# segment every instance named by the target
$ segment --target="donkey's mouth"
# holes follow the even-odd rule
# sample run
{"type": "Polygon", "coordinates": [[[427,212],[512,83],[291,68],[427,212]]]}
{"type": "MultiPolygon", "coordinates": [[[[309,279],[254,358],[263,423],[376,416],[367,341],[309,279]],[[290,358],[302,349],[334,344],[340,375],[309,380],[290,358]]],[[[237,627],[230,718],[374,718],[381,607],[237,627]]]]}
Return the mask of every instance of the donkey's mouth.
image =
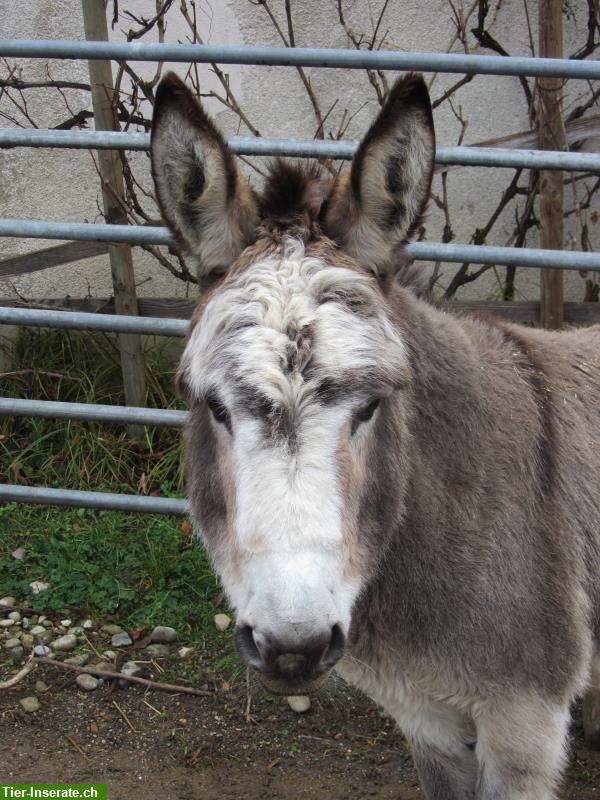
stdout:
{"type": "Polygon", "coordinates": [[[284,678],[267,674],[257,671],[256,672],[264,688],[271,694],[281,696],[308,695],[316,693],[325,683],[332,670],[328,670],[311,679],[291,678],[284,678]]]}

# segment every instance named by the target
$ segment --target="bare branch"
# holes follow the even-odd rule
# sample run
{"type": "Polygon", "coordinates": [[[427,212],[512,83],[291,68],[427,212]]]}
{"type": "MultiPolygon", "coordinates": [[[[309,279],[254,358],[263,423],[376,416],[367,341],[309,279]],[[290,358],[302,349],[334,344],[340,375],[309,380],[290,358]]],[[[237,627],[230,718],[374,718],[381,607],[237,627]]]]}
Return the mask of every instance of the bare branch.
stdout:
{"type": "Polygon", "coordinates": [[[432,109],[434,109],[453,96],[459,88],[468,83],[472,81],[475,76],[473,75],[466,75],[459,80],[448,89],[443,95],[432,102],[432,109]]]}
{"type": "Polygon", "coordinates": [[[85,83],[59,80],[27,81],[17,78],[4,78],[0,77],[0,87],[24,91],[31,89],[49,88],[82,90],[91,91],[90,85],[85,83]]]}
{"type": "MultiPolygon", "coordinates": [[[[376,93],[379,104],[383,105],[389,91],[387,79],[382,71],[376,71],[368,68],[366,71],[368,78],[376,93]]],[[[343,0],[336,0],[336,4],[338,15],[338,19],[344,30],[348,38],[357,50],[361,50],[365,38],[364,34],[357,35],[348,25],[345,17],[342,4],[343,0]]],[[[370,42],[367,46],[367,49],[371,50],[375,47],[376,35],[388,4],[386,0],[383,5],[370,42]]],[[[383,43],[383,38],[379,45],[379,49],[383,43]]]]}
{"type": "Polygon", "coordinates": [[[160,0],[156,0],[157,12],[155,16],[149,20],[144,19],[143,17],[137,18],[131,12],[126,10],[123,15],[133,20],[133,21],[141,27],[136,31],[130,29],[127,35],[127,41],[132,41],[141,38],[156,26],[164,23],[164,17],[172,5],[175,0],[163,0],[162,4],[160,0]]]}
{"type": "Polygon", "coordinates": [[[588,0],[588,36],[586,44],[568,58],[573,59],[584,59],[598,48],[600,42],[596,42],[595,38],[597,30],[599,30],[599,14],[597,0],[588,0]]]}
{"type": "MultiPolygon", "coordinates": [[[[486,20],[489,9],[489,4],[488,0],[478,0],[478,24],[476,28],[472,28],[471,32],[482,47],[489,49],[503,56],[510,56],[509,52],[493,37],[485,27],[486,20]]],[[[536,119],[535,106],[531,89],[527,80],[524,76],[520,76],[519,79],[527,101],[530,116],[533,124],[536,119]]]]}
{"type": "MultiPolygon", "coordinates": [[[[226,94],[224,97],[212,92],[208,95],[215,97],[227,107],[234,111],[254,136],[261,136],[260,132],[256,126],[252,123],[232,93],[228,76],[216,63],[211,63],[211,68],[225,90],[226,94]]],[[[193,16],[190,15],[186,0],[181,0],[180,7],[181,12],[189,27],[191,32],[191,42],[202,44],[203,40],[198,33],[195,9],[195,4],[192,3],[193,11],[193,16]]],[[[200,83],[197,69],[197,65],[193,65],[195,74],[195,88],[198,93],[200,88],[200,83]]],[[[192,68],[189,69],[187,74],[189,75],[192,68]]]]}
{"type": "MultiPolygon", "coordinates": [[[[295,47],[295,36],[290,5],[290,0],[285,0],[286,16],[288,32],[286,36],[269,5],[268,0],[249,0],[254,5],[258,5],[264,8],[276,31],[283,43],[285,47],[295,47]]],[[[317,134],[314,138],[324,139],[323,120],[321,110],[310,80],[302,66],[297,66],[296,69],[304,86],[312,107],[317,123],[317,134]]]]}

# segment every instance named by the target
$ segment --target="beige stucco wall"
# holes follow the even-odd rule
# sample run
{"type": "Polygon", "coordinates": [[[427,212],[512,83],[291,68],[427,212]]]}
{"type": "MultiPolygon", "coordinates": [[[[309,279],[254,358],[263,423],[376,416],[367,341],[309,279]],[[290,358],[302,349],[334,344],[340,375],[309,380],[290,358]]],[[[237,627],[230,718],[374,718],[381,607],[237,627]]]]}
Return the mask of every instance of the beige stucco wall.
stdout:
{"type": "MultiPolygon", "coordinates": [[[[92,156],[88,152],[41,149],[0,150],[0,216],[38,219],[101,222],[99,186],[92,156]]],[[[264,136],[313,137],[316,126],[309,100],[294,68],[226,67],[237,99],[264,136]]],[[[529,128],[523,92],[516,78],[478,76],[455,95],[468,123],[464,143],[472,143],[529,128]]],[[[390,0],[382,28],[389,29],[388,45],[403,50],[446,52],[452,38],[451,10],[447,0],[390,0]]],[[[105,256],[0,281],[0,296],[57,297],[107,296],[111,294],[109,259],[105,256]]],[[[458,168],[451,171],[448,180],[455,242],[467,242],[476,227],[485,224],[513,170],[458,168]]],[[[2,3],[2,36],[25,38],[84,38],[80,0],[22,0],[18,3],[2,3]]],[[[324,112],[337,100],[326,126],[335,130],[345,109],[355,115],[345,137],[358,138],[365,130],[379,107],[364,71],[307,70],[324,112]]],[[[206,3],[197,2],[204,40],[215,43],[281,44],[263,9],[245,0],[206,3]]],[[[297,44],[343,48],[349,44],[337,21],[335,3],[318,0],[298,0],[293,4],[297,44]]],[[[509,0],[501,4],[491,31],[512,54],[530,55],[529,38],[522,0],[509,0]]],[[[175,296],[189,291],[139,248],[134,249],[134,260],[140,295],[175,296]]],[[[59,94],[37,89],[26,94],[32,117],[40,127],[56,125],[69,115],[59,94]]],[[[571,52],[586,38],[587,2],[576,0],[565,24],[565,53],[571,52]]],[[[438,145],[455,145],[461,128],[447,102],[435,111],[438,145]]],[[[369,33],[380,4],[364,1],[344,4],[353,29],[369,33]]],[[[48,64],[53,78],[87,81],[87,63],[54,61],[48,64]]],[[[0,239],[0,259],[56,244],[37,240],[0,239]]],[[[493,271],[461,292],[460,298],[491,298],[498,294],[498,285],[493,271]]],[[[517,279],[517,299],[538,299],[538,273],[521,269],[517,279]]],[[[207,103],[227,133],[243,133],[234,114],[213,100],[207,103]]],[[[513,228],[513,205],[493,231],[488,243],[504,245],[513,228]]],[[[433,241],[441,240],[443,216],[431,203],[426,236],[433,241]]],[[[170,13],[166,39],[173,43],[184,38],[177,2],[170,13]]],[[[19,60],[25,79],[44,78],[47,66],[42,60],[19,60]]],[[[120,0],[121,11],[128,8],[137,15],[151,16],[155,5],[149,0],[120,0]]],[[[583,282],[576,273],[567,275],[567,297],[576,300],[582,298],[583,282]]],[[[432,97],[438,97],[460,76],[438,75],[432,83],[432,97]]],[[[67,97],[74,111],[90,103],[86,92],[70,92],[67,97]]],[[[148,157],[138,153],[133,160],[149,189],[148,157]]],[[[200,64],[201,83],[207,90],[217,85],[209,66],[200,64]]],[[[567,88],[568,104],[583,87],[583,82],[571,82],[567,88]]],[[[282,0],[272,0],[272,9],[283,24],[284,18],[282,0]]],[[[115,40],[124,39],[125,19],[110,34],[115,40]]],[[[536,45],[536,3],[528,2],[536,45]]],[[[139,64],[135,67],[143,76],[153,73],[154,65],[139,64]]],[[[566,188],[566,202],[572,206],[572,188],[566,188]]],[[[435,178],[434,192],[441,193],[440,177],[435,178]]],[[[533,233],[528,239],[531,246],[538,244],[533,233]]],[[[567,226],[567,239],[576,229],[567,226]]],[[[11,113],[3,100],[0,109],[11,113]]]]}

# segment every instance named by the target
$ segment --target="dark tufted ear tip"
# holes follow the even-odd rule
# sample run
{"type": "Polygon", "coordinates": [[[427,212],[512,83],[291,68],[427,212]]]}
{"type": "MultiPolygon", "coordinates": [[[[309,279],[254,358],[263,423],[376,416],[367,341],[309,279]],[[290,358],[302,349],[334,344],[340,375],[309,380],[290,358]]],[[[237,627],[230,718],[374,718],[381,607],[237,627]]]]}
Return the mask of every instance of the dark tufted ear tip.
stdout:
{"type": "Polygon", "coordinates": [[[188,92],[189,90],[179,76],[174,72],[168,72],[160,81],[156,89],[156,102],[158,103],[163,102],[170,96],[179,92],[188,92]]]}
{"type": "Polygon", "coordinates": [[[390,90],[389,97],[393,102],[394,98],[402,98],[406,100],[411,99],[424,101],[429,105],[429,93],[425,79],[422,73],[412,72],[408,72],[398,78],[390,90]]]}
{"type": "Polygon", "coordinates": [[[163,77],[158,85],[155,96],[154,115],[155,120],[163,114],[166,109],[173,108],[177,108],[181,113],[190,115],[196,118],[200,115],[203,123],[207,117],[200,103],[191,90],[178,75],[173,72],[169,72],[163,77]]]}
{"type": "Polygon", "coordinates": [[[393,117],[395,113],[405,113],[412,109],[418,109],[423,111],[432,124],[432,115],[431,102],[428,88],[424,76],[420,73],[411,72],[404,75],[397,79],[389,93],[385,106],[389,109],[388,113],[393,117]]]}

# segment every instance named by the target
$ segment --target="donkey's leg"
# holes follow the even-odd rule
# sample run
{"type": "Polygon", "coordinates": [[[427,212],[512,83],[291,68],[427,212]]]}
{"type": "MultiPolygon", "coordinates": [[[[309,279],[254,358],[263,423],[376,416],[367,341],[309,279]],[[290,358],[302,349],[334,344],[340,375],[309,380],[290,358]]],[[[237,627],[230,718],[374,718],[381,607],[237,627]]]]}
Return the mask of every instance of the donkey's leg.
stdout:
{"type": "Polygon", "coordinates": [[[477,734],[476,752],[480,767],[477,800],[555,800],[557,787],[565,761],[569,716],[569,704],[555,704],[527,695],[503,701],[499,699],[482,708],[476,718],[477,734]]]}
{"type": "Polygon", "coordinates": [[[597,643],[594,650],[589,686],[583,700],[583,727],[586,738],[593,748],[598,748],[600,745],[600,726],[598,722],[600,718],[600,649],[597,643]]]}
{"type": "Polygon", "coordinates": [[[475,800],[475,792],[477,773],[473,751],[463,744],[464,752],[447,752],[427,743],[421,741],[412,745],[413,756],[420,778],[421,787],[427,800],[475,800]]]}
{"type": "Polygon", "coordinates": [[[434,707],[421,710],[409,720],[405,718],[399,721],[411,743],[413,756],[420,778],[422,789],[427,800],[475,800],[475,792],[477,780],[477,763],[474,751],[474,730],[471,724],[458,715],[448,714],[434,707]]]}

